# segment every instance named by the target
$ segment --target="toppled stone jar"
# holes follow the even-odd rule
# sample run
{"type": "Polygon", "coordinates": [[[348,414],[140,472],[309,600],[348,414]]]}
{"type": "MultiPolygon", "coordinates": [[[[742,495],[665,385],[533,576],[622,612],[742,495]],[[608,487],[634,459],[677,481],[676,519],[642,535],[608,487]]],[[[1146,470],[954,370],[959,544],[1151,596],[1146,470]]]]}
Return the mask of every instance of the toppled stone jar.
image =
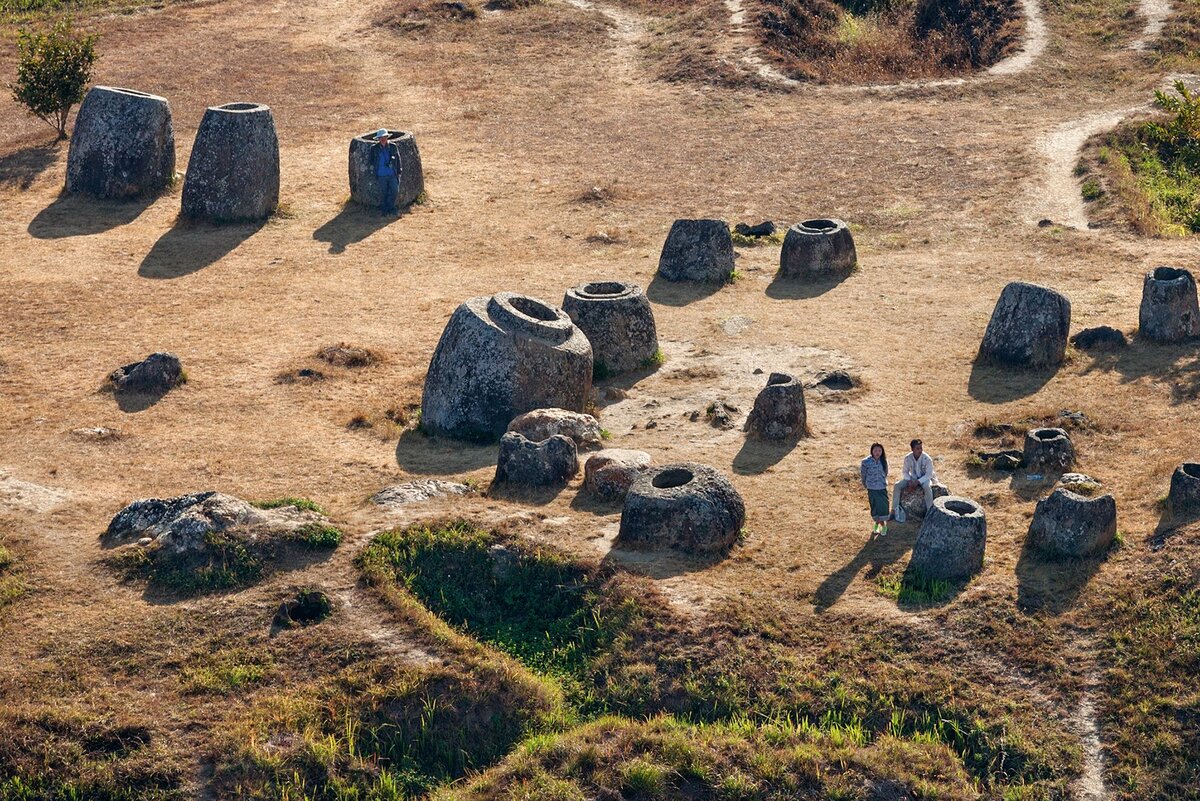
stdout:
{"type": "Polygon", "coordinates": [[[624,499],[631,485],[638,476],[650,469],[651,461],[650,455],[642,451],[626,449],[605,449],[591,456],[584,465],[584,488],[601,500],[612,501],[624,499]]]}
{"type": "Polygon", "coordinates": [[[598,378],[622,373],[653,365],[658,355],[659,346],[654,315],[648,299],[639,286],[619,281],[598,281],[568,289],[564,297],[562,308],[587,337],[593,349],[594,371],[598,378]]]}
{"type": "Polygon", "coordinates": [[[678,219],[673,224],[662,249],[657,273],[664,279],[673,282],[687,281],[703,283],[718,284],[728,281],[734,269],[734,252],[731,234],[726,221],[717,219],[678,219]]]}
{"type": "Polygon", "coordinates": [[[1105,550],[1114,539],[1117,528],[1117,512],[1114,498],[1110,495],[1088,498],[1060,487],[1037,504],[1028,534],[1029,544],[1037,550],[1057,556],[1080,557],[1095,555],[1105,550]]]}
{"type": "Polygon", "coordinates": [[[842,276],[854,270],[857,265],[856,249],[851,232],[845,222],[838,218],[807,220],[793,225],[788,229],[780,254],[780,267],[778,273],[780,278],[811,280],[842,276]]]}
{"type": "Polygon", "coordinates": [[[165,98],[125,88],[96,86],[89,90],[79,109],[68,151],[66,186],[67,192],[88,194],[105,199],[125,199],[156,194],[170,185],[175,173],[175,146],[171,109],[165,98]]]}
{"type": "Polygon", "coordinates": [[[1145,275],[1139,314],[1139,326],[1138,335],[1155,342],[1174,343],[1185,341],[1200,334],[1200,308],[1198,304],[1196,283],[1190,272],[1184,269],[1159,267],[1145,275]]]}
{"type": "Polygon", "coordinates": [[[513,418],[525,412],[548,407],[582,412],[591,391],[592,349],[586,337],[562,310],[536,298],[511,292],[502,292],[490,297],[475,297],[461,304],[452,315],[433,354],[423,389],[421,426],[427,433],[475,441],[494,441],[504,433],[513,418]]]}
{"type": "Polygon", "coordinates": [[[725,552],[737,541],[745,520],[745,503],[730,481],[710,466],[693,463],[677,463],[646,471],[634,480],[626,495],[617,540],[618,544],[636,547],[672,548],[699,555],[725,552]]]}
{"type": "Polygon", "coordinates": [[[500,440],[495,483],[529,487],[544,487],[559,486],[568,482],[578,471],[577,449],[574,442],[567,436],[557,434],[541,441],[531,441],[519,433],[507,432],[500,440]]]}
{"type": "MultiPolygon", "coordinates": [[[[376,167],[372,155],[376,141],[376,131],[353,138],[350,143],[348,160],[351,201],[374,208],[382,204],[382,192],[376,174],[376,167]]],[[[397,195],[397,204],[400,208],[410,205],[424,192],[423,169],[420,155],[414,136],[411,132],[389,129],[389,142],[397,147],[400,159],[399,188],[397,195]]]]}
{"type": "Polygon", "coordinates": [[[1075,464],[1075,453],[1073,444],[1067,432],[1061,428],[1040,427],[1029,430],[1026,434],[1023,452],[1023,461],[1027,470],[1055,473],[1061,473],[1070,469],[1075,464]]]}
{"type": "Polygon", "coordinates": [[[771,373],[766,386],[757,396],[745,426],[746,432],[763,439],[781,441],[796,439],[809,435],[803,386],[794,376],[782,373],[771,373]]]}
{"type": "Polygon", "coordinates": [[[182,198],[182,212],[186,217],[218,223],[261,221],[271,215],[278,206],[280,183],[279,144],[270,108],[262,104],[238,102],[208,108],[199,126],[185,177],[182,198]]]}
{"type": "Polygon", "coordinates": [[[1060,293],[1042,286],[1023,282],[1012,282],[1005,287],[996,304],[980,346],[979,355],[982,360],[1008,366],[1038,368],[1055,367],[1064,360],[1070,326],[1071,308],[1070,301],[1060,293]]]}
{"type": "Polygon", "coordinates": [[[982,568],[986,544],[986,520],[983,510],[975,501],[957,496],[945,496],[934,501],[933,508],[925,517],[912,550],[910,569],[925,580],[954,581],[968,578],[982,568]]]}

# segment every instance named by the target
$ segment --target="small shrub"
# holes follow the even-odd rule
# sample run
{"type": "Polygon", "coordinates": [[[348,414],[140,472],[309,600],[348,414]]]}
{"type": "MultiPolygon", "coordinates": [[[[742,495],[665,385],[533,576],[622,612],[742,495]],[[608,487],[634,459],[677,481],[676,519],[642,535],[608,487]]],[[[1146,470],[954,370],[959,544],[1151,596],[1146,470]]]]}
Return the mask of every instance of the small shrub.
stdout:
{"type": "Polygon", "coordinates": [[[1102,197],[1104,193],[1099,182],[1095,178],[1091,178],[1083,182],[1081,189],[1082,198],[1086,201],[1093,201],[1102,197]]]}
{"type": "Polygon", "coordinates": [[[286,496],[276,499],[264,501],[256,501],[251,504],[257,508],[267,510],[289,506],[293,506],[299,509],[314,512],[320,514],[325,514],[324,509],[320,505],[308,498],[290,496],[286,496]]]}
{"type": "Polygon", "coordinates": [[[661,348],[658,348],[653,355],[649,356],[641,363],[641,367],[645,369],[650,369],[659,367],[664,364],[666,359],[665,354],[661,348]]]}
{"type": "Polygon", "coordinates": [[[734,283],[740,280],[744,277],[742,272],[736,269],[731,270],[727,278],[727,283],[734,283]]]}
{"type": "Polygon", "coordinates": [[[314,549],[329,548],[335,548],[341,543],[343,536],[341,530],[333,526],[314,522],[307,524],[293,532],[288,539],[314,549]]]}
{"type": "Polygon", "coordinates": [[[76,34],[69,19],[62,19],[47,34],[20,30],[17,40],[18,60],[16,83],[9,85],[13,98],[35,116],[55,128],[61,140],[66,138],[66,125],[71,108],[82,100],[97,57],[95,48],[96,36],[76,34]]]}

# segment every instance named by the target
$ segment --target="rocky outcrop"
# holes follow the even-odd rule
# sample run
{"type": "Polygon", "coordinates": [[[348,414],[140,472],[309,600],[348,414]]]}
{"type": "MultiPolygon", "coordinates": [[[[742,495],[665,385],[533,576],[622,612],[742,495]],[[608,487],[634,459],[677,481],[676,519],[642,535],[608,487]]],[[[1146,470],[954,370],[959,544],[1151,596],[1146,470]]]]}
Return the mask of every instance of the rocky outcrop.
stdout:
{"type": "Polygon", "coordinates": [[[135,362],[116,369],[109,376],[109,380],[115,391],[120,393],[155,396],[162,396],[183,381],[182,365],[178,357],[170,352],[156,352],[139,362],[135,362]]]}
{"type": "Polygon", "coordinates": [[[494,483],[529,488],[560,486],[568,482],[578,471],[577,449],[574,442],[566,436],[555,435],[541,441],[532,441],[518,433],[510,432],[501,437],[494,483]]]}
{"type": "Polygon", "coordinates": [[[1117,329],[1110,326],[1098,326],[1081,330],[1071,337],[1070,341],[1072,345],[1081,350],[1090,351],[1103,351],[1118,350],[1128,346],[1128,341],[1124,333],[1117,329]]]}
{"type": "MultiPolygon", "coordinates": [[[[354,138],[350,142],[348,159],[350,194],[353,202],[374,208],[380,207],[382,203],[382,192],[375,171],[372,154],[376,140],[374,131],[354,138]]],[[[390,143],[396,146],[400,158],[399,189],[397,195],[397,205],[402,208],[415,202],[424,191],[423,170],[420,154],[413,133],[389,129],[390,143]]]]}
{"type": "Polygon", "coordinates": [[[584,488],[593,495],[604,501],[614,501],[624,499],[633,482],[650,468],[651,460],[650,455],[642,451],[625,449],[605,449],[591,456],[584,465],[584,488]]]}
{"type": "Polygon", "coordinates": [[[1064,360],[1070,325],[1071,307],[1069,300],[1058,292],[1038,285],[1022,282],[1012,282],[1004,288],[995,307],[982,341],[979,353],[980,360],[1008,366],[1038,368],[1056,367],[1064,360]]]}
{"type": "Polygon", "coordinates": [[[590,414],[569,411],[562,409],[536,409],[518,416],[509,423],[507,431],[518,433],[535,442],[539,442],[555,435],[562,435],[571,439],[578,448],[589,448],[599,446],[603,437],[603,431],[598,420],[590,414]]]}
{"type": "Polygon", "coordinates": [[[1040,427],[1031,429],[1026,434],[1023,452],[1023,462],[1027,470],[1051,473],[1061,473],[1069,470],[1075,463],[1075,453],[1073,444],[1065,429],[1059,428],[1040,427]]]}
{"type": "Polygon", "coordinates": [[[709,466],[693,463],[677,463],[650,470],[636,478],[626,495],[617,540],[618,545],[635,547],[672,548],[695,554],[712,554],[725,552],[737,541],[745,520],[745,503],[729,480],[709,466]]]}
{"type": "Polygon", "coordinates": [[[1145,276],[1139,314],[1138,336],[1159,343],[1176,343],[1186,341],[1200,334],[1200,308],[1198,304],[1196,283],[1190,272],[1184,269],[1165,267],[1158,267],[1145,276]]]}
{"type": "Polygon", "coordinates": [[[582,413],[591,391],[592,349],[586,337],[563,311],[535,298],[506,291],[491,297],[475,297],[460,305],[451,316],[431,360],[423,390],[421,426],[427,433],[477,441],[493,441],[505,432],[513,418],[532,409],[557,408],[582,413]]]}
{"type": "Polygon", "coordinates": [[[218,223],[261,221],[274,213],[278,205],[280,182],[279,144],[271,111],[267,106],[254,103],[231,103],[208,108],[199,126],[190,156],[182,193],[182,214],[190,218],[218,223]]]}
{"type": "Polygon", "coordinates": [[[982,568],[986,545],[986,520],[982,508],[973,500],[956,496],[945,496],[934,501],[933,509],[926,515],[914,544],[909,567],[917,576],[929,581],[956,581],[969,578],[982,568]]]}
{"type": "Polygon", "coordinates": [[[793,376],[782,373],[771,373],[765,388],[758,393],[745,425],[746,432],[765,440],[782,441],[798,439],[809,434],[803,385],[793,376]]]}
{"type": "Polygon", "coordinates": [[[395,508],[440,497],[470,494],[471,489],[464,484],[433,479],[421,479],[383,488],[371,496],[371,502],[380,506],[395,508]]]}
{"type": "Polygon", "coordinates": [[[812,280],[841,277],[853,271],[857,265],[856,249],[851,232],[845,222],[839,219],[811,219],[792,225],[788,230],[781,249],[778,276],[787,279],[812,280]]]}
{"type": "Polygon", "coordinates": [[[654,363],[659,348],[655,319],[649,301],[639,286],[618,281],[598,281],[568,289],[564,297],[562,308],[588,339],[592,346],[595,376],[600,378],[635,370],[654,363]]]}
{"type": "Polygon", "coordinates": [[[1028,534],[1029,546],[1054,556],[1073,557],[1091,556],[1103,552],[1113,542],[1117,529],[1117,512],[1114,498],[1110,495],[1088,498],[1059,487],[1048,497],[1038,502],[1028,534]]]}
{"type": "Polygon", "coordinates": [[[89,90],[79,109],[68,151],[66,185],[67,192],[88,194],[105,199],[125,199],[156,194],[170,185],[175,176],[175,145],[171,110],[167,99],[129,89],[96,85],[89,90]]]}
{"type": "Polygon", "coordinates": [[[679,219],[674,222],[662,249],[658,269],[658,275],[670,282],[688,281],[701,283],[718,284],[728,281],[734,269],[734,252],[730,231],[725,221],[714,219],[679,219]]]}

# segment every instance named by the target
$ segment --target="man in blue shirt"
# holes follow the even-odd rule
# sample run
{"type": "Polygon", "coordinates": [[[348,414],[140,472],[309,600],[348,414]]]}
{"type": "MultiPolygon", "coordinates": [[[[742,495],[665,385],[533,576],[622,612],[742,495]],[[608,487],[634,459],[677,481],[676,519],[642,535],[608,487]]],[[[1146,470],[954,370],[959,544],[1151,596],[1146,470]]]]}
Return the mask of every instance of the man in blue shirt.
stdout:
{"type": "Polygon", "coordinates": [[[397,146],[389,141],[389,132],[385,129],[380,129],[375,136],[376,142],[371,151],[372,161],[375,166],[375,174],[381,190],[381,212],[386,215],[396,214],[399,184],[400,158],[397,146]]]}

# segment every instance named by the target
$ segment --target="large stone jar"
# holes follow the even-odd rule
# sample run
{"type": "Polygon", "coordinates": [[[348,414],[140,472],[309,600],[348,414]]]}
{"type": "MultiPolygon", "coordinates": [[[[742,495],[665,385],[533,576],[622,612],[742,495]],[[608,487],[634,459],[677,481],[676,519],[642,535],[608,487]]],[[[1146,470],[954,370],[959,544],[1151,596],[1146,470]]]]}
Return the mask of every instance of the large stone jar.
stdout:
{"type": "Polygon", "coordinates": [[[447,324],[431,360],[423,390],[421,426],[427,433],[475,441],[494,441],[503,434],[514,417],[525,412],[548,407],[582,412],[591,392],[592,350],[587,338],[562,310],[534,297],[504,291],[490,297],[471,298],[456,309],[447,324]]]}
{"type": "Polygon", "coordinates": [[[729,280],[734,268],[734,252],[731,234],[726,221],[717,219],[678,219],[673,223],[660,255],[658,274],[667,281],[676,282],[686,281],[713,284],[720,284],[729,280]]]}
{"type": "Polygon", "coordinates": [[[744,524],[745,508],[742,498],[727,478],[709,466],[693,463],[677,463],[646,471],[635,478],[626,495],[617,540],[618,544],[635,547],[672,548],[691,553],[711,554],[725,552],[736,542],[744,524]]]}
{"type": "MultiPolygon", "coordinates": [[[[349,180],[351,201],[374,208],[382,204],[382,193],[375,172],[375,165],[372,159],[372,152],[376,139],[375,131],[352,139],[349,148],[349,180]]],[[[390,143],[397,147],[400,159],[399,190],[397,196],[397,204],[400,208],[410,205],[424,192],[423,169],[420,155],[413,133],[389,129],[390,143]]]]}
{"type": "Polygon", "coordinates": [[[1190,272],[1184,269],[1159,267],[1145,275],[1139,314],[1139,336],[1161,343],[1178,343],[1195,337],[1200,331],[1200,310],[1198,306],[1196,282],[1190,272]]]}
{"type": "Polygon", "coordinates": [[[807,220],[793,225],[787,231],[780,255],[779,277],[790,279],[815,280],[843,276],[854,270],[857,264],[856,249],[851,232],[844,221],[832,218],[807,220]]]}
{"type": "Polygon", "coordinates": [[[1023,461],[1027,470],[1054,473],[1062,473],[1071,469],[1075,463],[1075,453],[1073,444],[1067,432],[1063,428],[1039,427],[1028,430],[1026,434],[1023,451],[1023,461]]]}
{"type": "Polygon", "coordinates": [[[1071,312],[1070,301],[1060,293],[1042,286],[1023,282],[1012,282],[1005,287],[998,300],[981,343],[979,355],[982,360],[1008,366],[1039,368],[1055,367],[1063,361],[1068,340],[1071,312]]]}
{"type": "Polygon", "coordinates": [[[184,182],[181,210],[186,217],[218,223],[260,221],[271,215],[278,206],[280,182],[279,144],[271,111],[267,106],[254,103],[232,103],[207,109],[197,132],[184,182]]]}
{"type": "Polygon", "coordinates": [[[88,194],[105,199],[125,199],[156,194],[171,184],[175,173],[175,146],[171,110],[165,98],[125,88],[96,86],[88,91],[79,109],[68,151],[66,186],[67,192],[88,194]]]}
{"type": "Polygon", "coordinates": [[[1184,463],[1174,471],[1171,479],[1169,492],[1166,505],[1169,517],[1174,521],[1180,521],[1200,517],[1200,463],[1184,463]]]}
{"type": "Polygon", "coordinates": [[[641,288],[635,285],[618,281],[599,281],[568,289],[564,297],[562,308],[587,337],[592,347],[596,378],[600,378],[630,371],[653,364],[659,348],[654,315],[649,302],[641,288]]]}
{"type": "Polygon", "coordinates": [[[1082,557],[1095,555],[1106,549],[1115,537],[1117,526],[1117,512],[1114,498],[1110,494],[1090,499],[1060,487],[1037,504],[1028,534],[1030,547],[1055,556],[1082,557]]]}
{"type": "Polygon", "coordinates": [[[912,551],[910,569],[923,579],[938,581],[956,581],[968,578],[982,568],[986,544],[986,520],[982,508],[974,500],[952,495],[936,499],[931,509],[924,518],[912,551]]]}
{"type": "Polygon", "coordinates": [[[792,375],[781,373],[770,373],[766,387],[759,392],[745,425],[746,432],[764,440],[785,441],[798,439],[809,434],[803,385],[792,375]]]}

